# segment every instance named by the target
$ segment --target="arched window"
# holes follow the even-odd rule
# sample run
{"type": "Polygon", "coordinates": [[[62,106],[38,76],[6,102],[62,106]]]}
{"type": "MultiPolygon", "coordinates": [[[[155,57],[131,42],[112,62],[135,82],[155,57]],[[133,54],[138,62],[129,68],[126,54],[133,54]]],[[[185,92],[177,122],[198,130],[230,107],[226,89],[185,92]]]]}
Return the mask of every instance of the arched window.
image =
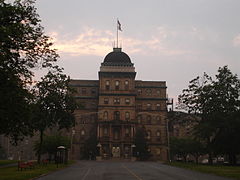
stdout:
{"type": "Polygon", "coordinates": [[[156,120],[158,124],[161,124],[161,120],[160,116],[156,116],[156,120]]]}
{"type": "Polygon", "coordinates": [[[81,136],[84,136],[85,134],[85,130],[83,128],[81,131],[81,136]]]}
{"type": "Polygon", "coordinates": [[[142,94],[142,90],[140,89],[137,90],[139,96],[140,95],[142,94]]]}
{"type": "Polygon", "coordinates": [[[148,95],[148,96],[152,95],[152,90],[150,89],[146,89],[146,95],[148,95]]]}
{"type": "Polygon", "coordinates": [[[104,117],[103,117],[105,121],[108,120],[108,112],[106,110],[104,113],[104,117]]]}
{"type": "Polygon", "coordinates": [[[149,129],[147,132],[147,139],[151,139],[151,131],[149,129]]]}
{"type": "Polygon", "coordinates": [[[106,80],[105,84],[105,88],[106,90],[110,90],[110,81],[108,80],[106,80]]]}
{"type": "Polygon", "coordinates": [[[129,112],[125,112],[125,119],[128,121],[130,118],[130,113],[129,112]]]}
{"type": "Polygon", "coordinates": [[[129,88],[129,81],[127,79],[125,82],[125,90],[128,90],[129,88]]]}
{"type": "Polygon", "coordinates": [[[105,136],[108,135],[108,129],[109,128],[105,127],[104,126],[103,133],[105,136]]]}
{"type": "Polygon", "coordinates": [[[125,104],[130,104],[130,99],[128,98],[125,99],[125,104]]]}
{"type": "Polygon", "coordinates": [[[147,105],[147,110],[151,110],[151,104],[149,102],[147,105]]]}
{"type": "Polygon", "coordinates": [[[147,115],[147,123],[150,124],[151,124],[151,115],[147,115]]]}
{"type": "Polygon", "coordinates": [[[125,131],[125,136],[128,137],[129,137],[130,132],[129,128],[126,128],[125,131]]]}
{"type": "Polygon", "coordinates": [[[156,104],[156,110],[160,110],[160,104],[158,104],[160,103],[156,104]]]}
{"type": "Polygon", "coordinates": [[[159,130],[156,132],[156,136],[159,137],[160,137],[161,134],[159,130]]]}
{"type": "Polygon", "coordinates": [[[120,82],[121,81],[116,80],[115,83],[115,90],[119,90],[120,82]]]}
{"type": "Polygon", "coordinates": [[[120,112],[119,111],[115,111],[114,114],[114,120],[120,120],[120,112]]]}

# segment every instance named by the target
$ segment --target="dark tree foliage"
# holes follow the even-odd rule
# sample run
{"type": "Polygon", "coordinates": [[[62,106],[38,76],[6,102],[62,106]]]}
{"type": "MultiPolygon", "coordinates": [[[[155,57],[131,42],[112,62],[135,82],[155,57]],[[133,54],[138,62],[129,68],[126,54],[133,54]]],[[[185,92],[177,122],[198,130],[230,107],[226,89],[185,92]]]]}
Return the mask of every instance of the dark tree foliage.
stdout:
{"type": "Polygon", "coordinates": [[[170,140],[170,152],[172,157],[179,157],[183,158],[186,163],[187,159],[188,154],[189,155],[193,155],[195,158],[195,162],[198,163],[199,156],[205,153],[205,149],[203,144],[201,142],[194,139],[188,137],[182,138],[171,137],[170,140]]]}
{"type": "MultiPolygon", "coordinates": [[[[43,139],[42,150],[42,154],[48,154],[49,158],[51,161],[53,156],[53,159],[56,159],[57,149],[57,147],[62,146],[66,147],[66,149],[69,149],[70,147],[70,139],[67,137],[60,134],[54,134],[56,135],[44,136],[43,139]]],[[[36,143],[35,141],[34,149],[37,154],[39,153],[40,149],[40,143],[38,140],[36,143]]]]}
{"type": "Polygon", "coordinates": [[[145,129],[143,128],[137,128],[135,136],[134,141],[136,147],[135,148],[136,157],[140,159],[141,160],[147,160],[150,156],[150,152],[148,151],[148,147],[146,138],[146,134],[147,134],[145,129]]]}
{"type": "Polygon", "coordinates": [[[30,102],[32,101],[32,97],[28,87],[32,80],[33,74],[33,68],[51,68],[53,63],[57,60],[58,55],[56,54],[55,50],[51,49],[52,44],[48,36],[44,35],[43,27],[40,24],[40,19],[34,6],[34,1],[30,0],[17,0],[12,3],[4,0],[0,0],[0,114],[1,112],[0,121],[0,134],[4,134],[12,137],[15,143],[26,135],[30,135],[33,133],[30,121],[31,119],[31,107],[30,102]]]}
{"type": "Polygon", "coordinates": [[[240,153],[240,144],[238,143],[238,139],[240,135],[239,128],[240,121],[239,117],[240,105],[240,82],[237,76],[230,71],[227,66],[218,69],[218,73],[216,76],[216,80],[211,80],[211,78],[205,74],[203,79],[206,79],[200,83],[200,79],[199,77],[191,81],[188,89],[183,89],[183,94],[179,96],[179,102],[185,105],[186,109],[190,112],[196,112],[200,113],[202,119],[196,127],[195,130],[195,134],[201,141],[205,142],[208,152],[209,156],[209,163],[213,162],[211,158],[213,153],[218,154],[218,153],[225,154],[229,156],[229,160],[231,164],[236,164],[236,155],[240,153]]]}
{"type": "Polygon", "coordinates": [[[76,107],[75,99],[71,95],[72,90],[69,85],[70,80],[66,75],[62,74],[62,70],[57,67],[56,68],[48,72],[49,73],[40,79],[42,80],[38,82],[35,87],[35,93],[34,112],[33,110],[34,115],[33,122],[34,129],[40,133],[40,140],[38,161],[40,161],[40,157],[42,153],[41,149],[43,141],[43,136],[46,129],[51,128],[57,128],[59,129],[72,127],[74,124],[74,117],[73,113],[76,107]]]}

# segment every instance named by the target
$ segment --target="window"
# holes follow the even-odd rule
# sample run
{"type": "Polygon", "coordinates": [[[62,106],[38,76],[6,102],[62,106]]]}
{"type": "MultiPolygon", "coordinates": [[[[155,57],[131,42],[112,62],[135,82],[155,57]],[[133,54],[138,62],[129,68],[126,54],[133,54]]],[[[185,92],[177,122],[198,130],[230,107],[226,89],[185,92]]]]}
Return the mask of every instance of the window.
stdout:
{"type": "Polygon", "coordinates": [[[160,108],[160,104],[156,104],[156,110],[160,110],[161,106],[160,108]]]}
{"type": "Polygon", "coordinates": [[[142,119],[142,116],[140,115],[138,115],[137,118],[138,123],[141,123],[142,119]]]}
{"type": "Polygon", "coordinates": [[[94,88],[92,89],[91,90],[91,94],[96,94],[96,89],[94,88]]]}
{"type": "Polygon", "coordinates": [[[156,116],[156,121],[160,124],[161,124],[161,120],[160,116],[156,116]]]}
{"type": "Polygon", "coordinates": [[[151,124],[151,116],[149,114],[147,117],[147,123],[150,124],[151,124]]]}
{"type": "Polygon", "coordinates": [[[149,102],[147,105],[147,110],[151,110],[151,104],[149,102]]]}
{"type": "Polygon", "coordinates": [[[103,133],[105,136],[108,135],[108,129],[109,128],[105,127],[104,126],[103,133]]]}
{"type": "Polygon", "coordinates": [[[114,120],[120,120],[120,112],[119,111],[115,111],[114,114],[114,120]]]}
{"type": "Polygon", "coordinates": [[[129,88],[129,81],[127,79],[125,82],[125,90],[128,90],[129,88]]]}
{"type": "Polygon", "coordinates": [[[115,90],[119,90],[120,83],[117,79],[117,81],[115,81],[115,90]]]}
{"type": "Polygon", "coordinates": [[[84,136],[85,134],[85,130],[81,130],[81,136],[84,136]]]}
{"type": "Polygon", "coordinates": [[[160,138],[161,134],[159,130],[156,132],[157,140],[157,141],[161,141],[161,140],[160,138]]]}
{"type": "Polygon", "coordinates": [[[114,104],[120,104],[120,98],[114,98],[114,104]]]}
{"type": "Polygon", "coordinates": [[[142,108],[142,104],[137,104],[137,107],[135,107],[139,110],[143,109],[142,108]]]}
{"type": "Polygon", "coordinates": [[[130,104],[130,99],[128,98],[126,98],[125,101],[126,104],[130,104]]]}
{"type": "Polygon", "coordinates": [[[148,96],[152,95],[152,90],[150,89],[146,89],[146,95],[148,95],[148,96]]]}
{"type": "Polygon", "coordinates": [[[149,129],[147,132],[147,139],[151,139],[151,131],[149,129]]]}
{"type": "Polygon", "coordinates": [[[109,99],[108,98],[104,98],[104,104],[108,104],[109,103],[109,99]]]}
{"type": "Polygon", "coordinates": [[[157,90],[156,92],[159,97],[161,93],[160,90],[157,90]]]}
{"type": "Polygon", "coordinates": [[[110,81],[108,79],[105,83],[105,88],[106,90],[110,90],[110,81]]]}
{"type": "Polygon", "coordinates": [[[85,95],[86,93],[86,88],[82,88],[82,94],[85,95]]]}
{"type": "Polygon", "coordinates": [[[128,137],[130,133],[130,132],[129,128],[126,128],[125,131],[125,136],[127,136],[128,137]]]}
{"type": "Polygon", "coordinates": [[[108,120],[108,113],[109,112],[105,111],[103,117],[105,121],[108,120]]]}
{"type": "Polygon", "coordinates": [[[130,114],[131,113],[127,112],[125,114],[125,119],[128,120],[130,119],[130,114]]]}
{"type": "Polygon", "coordinates": [[[138,91],[138,95],[141,95],[142,94],[142,90],[140,89],[138,89],[137,93],[138,91]]]}

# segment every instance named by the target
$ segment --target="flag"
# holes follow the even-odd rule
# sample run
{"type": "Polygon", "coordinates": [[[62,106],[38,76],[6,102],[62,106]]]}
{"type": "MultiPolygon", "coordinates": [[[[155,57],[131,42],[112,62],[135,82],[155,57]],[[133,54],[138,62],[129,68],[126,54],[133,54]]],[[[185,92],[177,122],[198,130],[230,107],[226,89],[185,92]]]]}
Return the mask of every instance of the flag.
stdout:
{"type": "Polygon", "coordinates": [[[117,20],[117,24],[118,30],[122,31],[120,22],[118,21],[120,20],[117,20]]]}

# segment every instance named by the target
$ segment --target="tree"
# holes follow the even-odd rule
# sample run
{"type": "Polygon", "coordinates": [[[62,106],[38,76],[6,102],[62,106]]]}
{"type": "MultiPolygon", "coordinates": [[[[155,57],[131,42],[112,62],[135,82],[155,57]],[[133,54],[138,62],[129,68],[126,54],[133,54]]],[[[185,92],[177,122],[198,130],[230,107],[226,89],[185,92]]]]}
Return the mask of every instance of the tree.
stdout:
{"type": "Polygon", "coordinates": [[[36,84],[35,89],[34,115],[33,122],[34,129],[40,133],[39,149],[38,156],[38,162],[40,162],[42,151],[43,138],[45,130],[49,128],[57,128],[59,129],[72,127],[74,124],[74,117],[73,113],[76,107],[75,99],[71,95],[72,90],[69,86],[70,79],[66,75],[62,74],[62,70],[57,67],[56,66],[54,70],[49,71],[47,75],[46,75],[36,84]]]}
{"type": "Polygon", "coordinates": [[[204,74],[202,82],[199,77],[198,77],[191,81],[188,89],[183,89],[183,94],[179,96],[179,102],[184,104],[186,108],[189,112],[198,112],[201,116],[201,120],[198,124],[195,129],[195,136],[205,143],[209,156],[209,162],[212,163],[212,157],[211,159],[213,153],[224,153],[229,155],[230,163],[235,164],[236,162],[236,154],[240,152],[240,148],[237,141],[239,137],[239,127],[240,119],[239,121],[240,99],[239,101],[240,93],[240,82],[237,75],[233,75],[226,65],[218,70],[218,74],[216,76],[216,80],[213,81],[210,77],[204,74]]]}
{"type": "Polygon", "coordinates": [[[10,135],[16,143],[18,139],[22,139],[24,135],[32,135],[33,133],[31,125],[31,107],[32,97],[29,91],[29,84],[31,84],[33,75],[33,69],[38,67],[41,68],[51,68],[56,61],[58,56],[54,49],[51,49],[52,44],[49,37],[44,34],[43,28],[40,24],[40,19],[34,6],[34,0],[15,0],[12,4],[4,0],[0,0],[0,114],[1,112],[0,121],[1,124],[0,129],[0,134],[10,135]]]}
{"type": "MultiPolygon", "coordinates": [[[[43,143],[41,148],[42,154],[48,153],[47,154],[49,155],[49,159],[52,160],[52,156],[54,156],[54,159],[56,159],[57,149],[57,147],[62,146],[66,147],[67,149],[70,148],[70,139],[67,137],[60,134],[54,134],[56,135],[44,136],[43,139],[43,143]]],[[[40,141],[37,141],[34,146],[34,150],[38,153],[40,150],[40,141]]]]}
{"type": "Polygon", "coordinates": [[[136,147],[135,148],[135,152],[138,154],[136,154],[139,159],[140,157],[140,160],[145,160],[149,158],[150,154],[148,150],[148,147],[146,137],[146,132],[144,128],[139,128],[136,130],[135,139],[134,137],[134,142],[136,147]]]}

